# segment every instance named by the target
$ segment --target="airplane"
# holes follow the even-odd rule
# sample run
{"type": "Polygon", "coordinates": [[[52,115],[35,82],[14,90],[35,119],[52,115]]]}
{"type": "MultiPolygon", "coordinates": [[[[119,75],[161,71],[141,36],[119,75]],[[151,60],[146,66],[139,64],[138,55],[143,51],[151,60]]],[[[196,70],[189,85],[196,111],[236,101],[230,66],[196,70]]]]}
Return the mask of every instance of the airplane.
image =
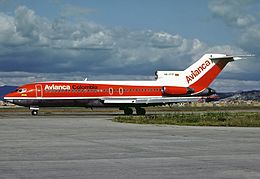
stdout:
{"type": "Polygon", "coordinates": [[[136,108],[136,115],[145,115],[146,111],[144,107],[170,104],[184,102],[191,102],[200,101],[216,93],[215,90],[208,87],[228,63],[234,61],[242,59],[253,55],[241,55],[235,56],[224,54],[205,54],[196,62],[183,71],[155,71],[155,80],[147,81],[62,81],[52,81],[38,82],[21,86],[14,91],[4,96],[5,101],[30,108],[32,115],[38,115],[39,107],[117,107],[121,110],[123,110],[125,115],[133,115],[133,108],[136,108]]]}

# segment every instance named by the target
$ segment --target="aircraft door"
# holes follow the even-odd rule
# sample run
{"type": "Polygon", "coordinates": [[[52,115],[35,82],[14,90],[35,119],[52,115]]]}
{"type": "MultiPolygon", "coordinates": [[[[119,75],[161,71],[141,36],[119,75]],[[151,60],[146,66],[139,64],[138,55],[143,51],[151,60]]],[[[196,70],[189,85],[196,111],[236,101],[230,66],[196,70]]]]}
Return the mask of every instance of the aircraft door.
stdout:
{"type": "Polygon", "coordinates": [[[36,97],[42,97],[43,96],[42,85],[38,84],[36,86],[35,84],[36,92],[36,97]]]}
{"type": "Polygon", "coordinates": [[[120,87],[119,90],[119,95],[123,95],[123,88],[120,87]]]}
{"type": "Polygon", "coordinates": [[[113,95],[113,88],[109,88],[109,95],[113,95]]]}

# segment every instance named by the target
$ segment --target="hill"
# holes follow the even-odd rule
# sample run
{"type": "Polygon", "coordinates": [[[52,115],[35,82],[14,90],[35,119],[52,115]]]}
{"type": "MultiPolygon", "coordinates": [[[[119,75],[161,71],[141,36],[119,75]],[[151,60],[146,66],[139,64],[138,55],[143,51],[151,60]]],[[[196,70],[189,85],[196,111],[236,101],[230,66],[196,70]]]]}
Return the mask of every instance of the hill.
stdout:
{"type": "Polygon", "coordinates": [[[229,102],[230,101],[255,101],[260,102],[260,90],[252,90],[250,91],[245,91],[235,92],[221,93],[217,93],[217,94],[220,98],[220,100],[229,102]]]}
{"type": "Polygon", "coordinates": [[[4,86],[0,86],[0,100],[3,100],[4,95],[5,95],[11,92],[12,91],[13,91],[18,87],[16,86],[10,86],[6,85],[4,86]]]}

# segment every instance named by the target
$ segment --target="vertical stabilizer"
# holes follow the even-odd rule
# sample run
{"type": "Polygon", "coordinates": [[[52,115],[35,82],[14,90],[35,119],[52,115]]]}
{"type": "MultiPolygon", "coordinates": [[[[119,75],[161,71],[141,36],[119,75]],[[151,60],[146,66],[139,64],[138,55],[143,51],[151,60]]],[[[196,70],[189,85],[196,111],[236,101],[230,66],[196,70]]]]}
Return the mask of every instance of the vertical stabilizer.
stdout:
{"type": "Polygon", "coordinates": [[[239,59],[238,57],[231,56],[224,54],[205,54],[196,62],[189,67],[184,71],[185,78],[187,85],[195,90],[195,92],[199,92],[203,90],[209,86],[222,70],[227,64],[228,62],[233,61],[239,59]]]}

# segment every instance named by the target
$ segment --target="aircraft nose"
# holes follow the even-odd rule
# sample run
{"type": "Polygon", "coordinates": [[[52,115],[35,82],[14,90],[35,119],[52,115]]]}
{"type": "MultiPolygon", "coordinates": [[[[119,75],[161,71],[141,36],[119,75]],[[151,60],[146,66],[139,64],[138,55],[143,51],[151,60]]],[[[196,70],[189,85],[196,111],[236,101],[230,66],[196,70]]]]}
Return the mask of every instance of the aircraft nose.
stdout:
{"type": "Polygon", "coordinates": [[[4,103],[5,102],[13,103],[15,101],[11,99],[4,99],[4,103]]]}
{"type": "Polygon", "coordinates": [[[9,93],[7,94],[3,97],[4,101],[9,102],[13,103],[11,102],[13,102],[12,96],[13,97],[16,95],[12,93],[9,93]]]}
{"type": "Polygon", "coordinates": [[[13,95],[12,91],[11,93],[6,94],[4,95],[4,99],[10,97],[14,96],[13,95]]]}

